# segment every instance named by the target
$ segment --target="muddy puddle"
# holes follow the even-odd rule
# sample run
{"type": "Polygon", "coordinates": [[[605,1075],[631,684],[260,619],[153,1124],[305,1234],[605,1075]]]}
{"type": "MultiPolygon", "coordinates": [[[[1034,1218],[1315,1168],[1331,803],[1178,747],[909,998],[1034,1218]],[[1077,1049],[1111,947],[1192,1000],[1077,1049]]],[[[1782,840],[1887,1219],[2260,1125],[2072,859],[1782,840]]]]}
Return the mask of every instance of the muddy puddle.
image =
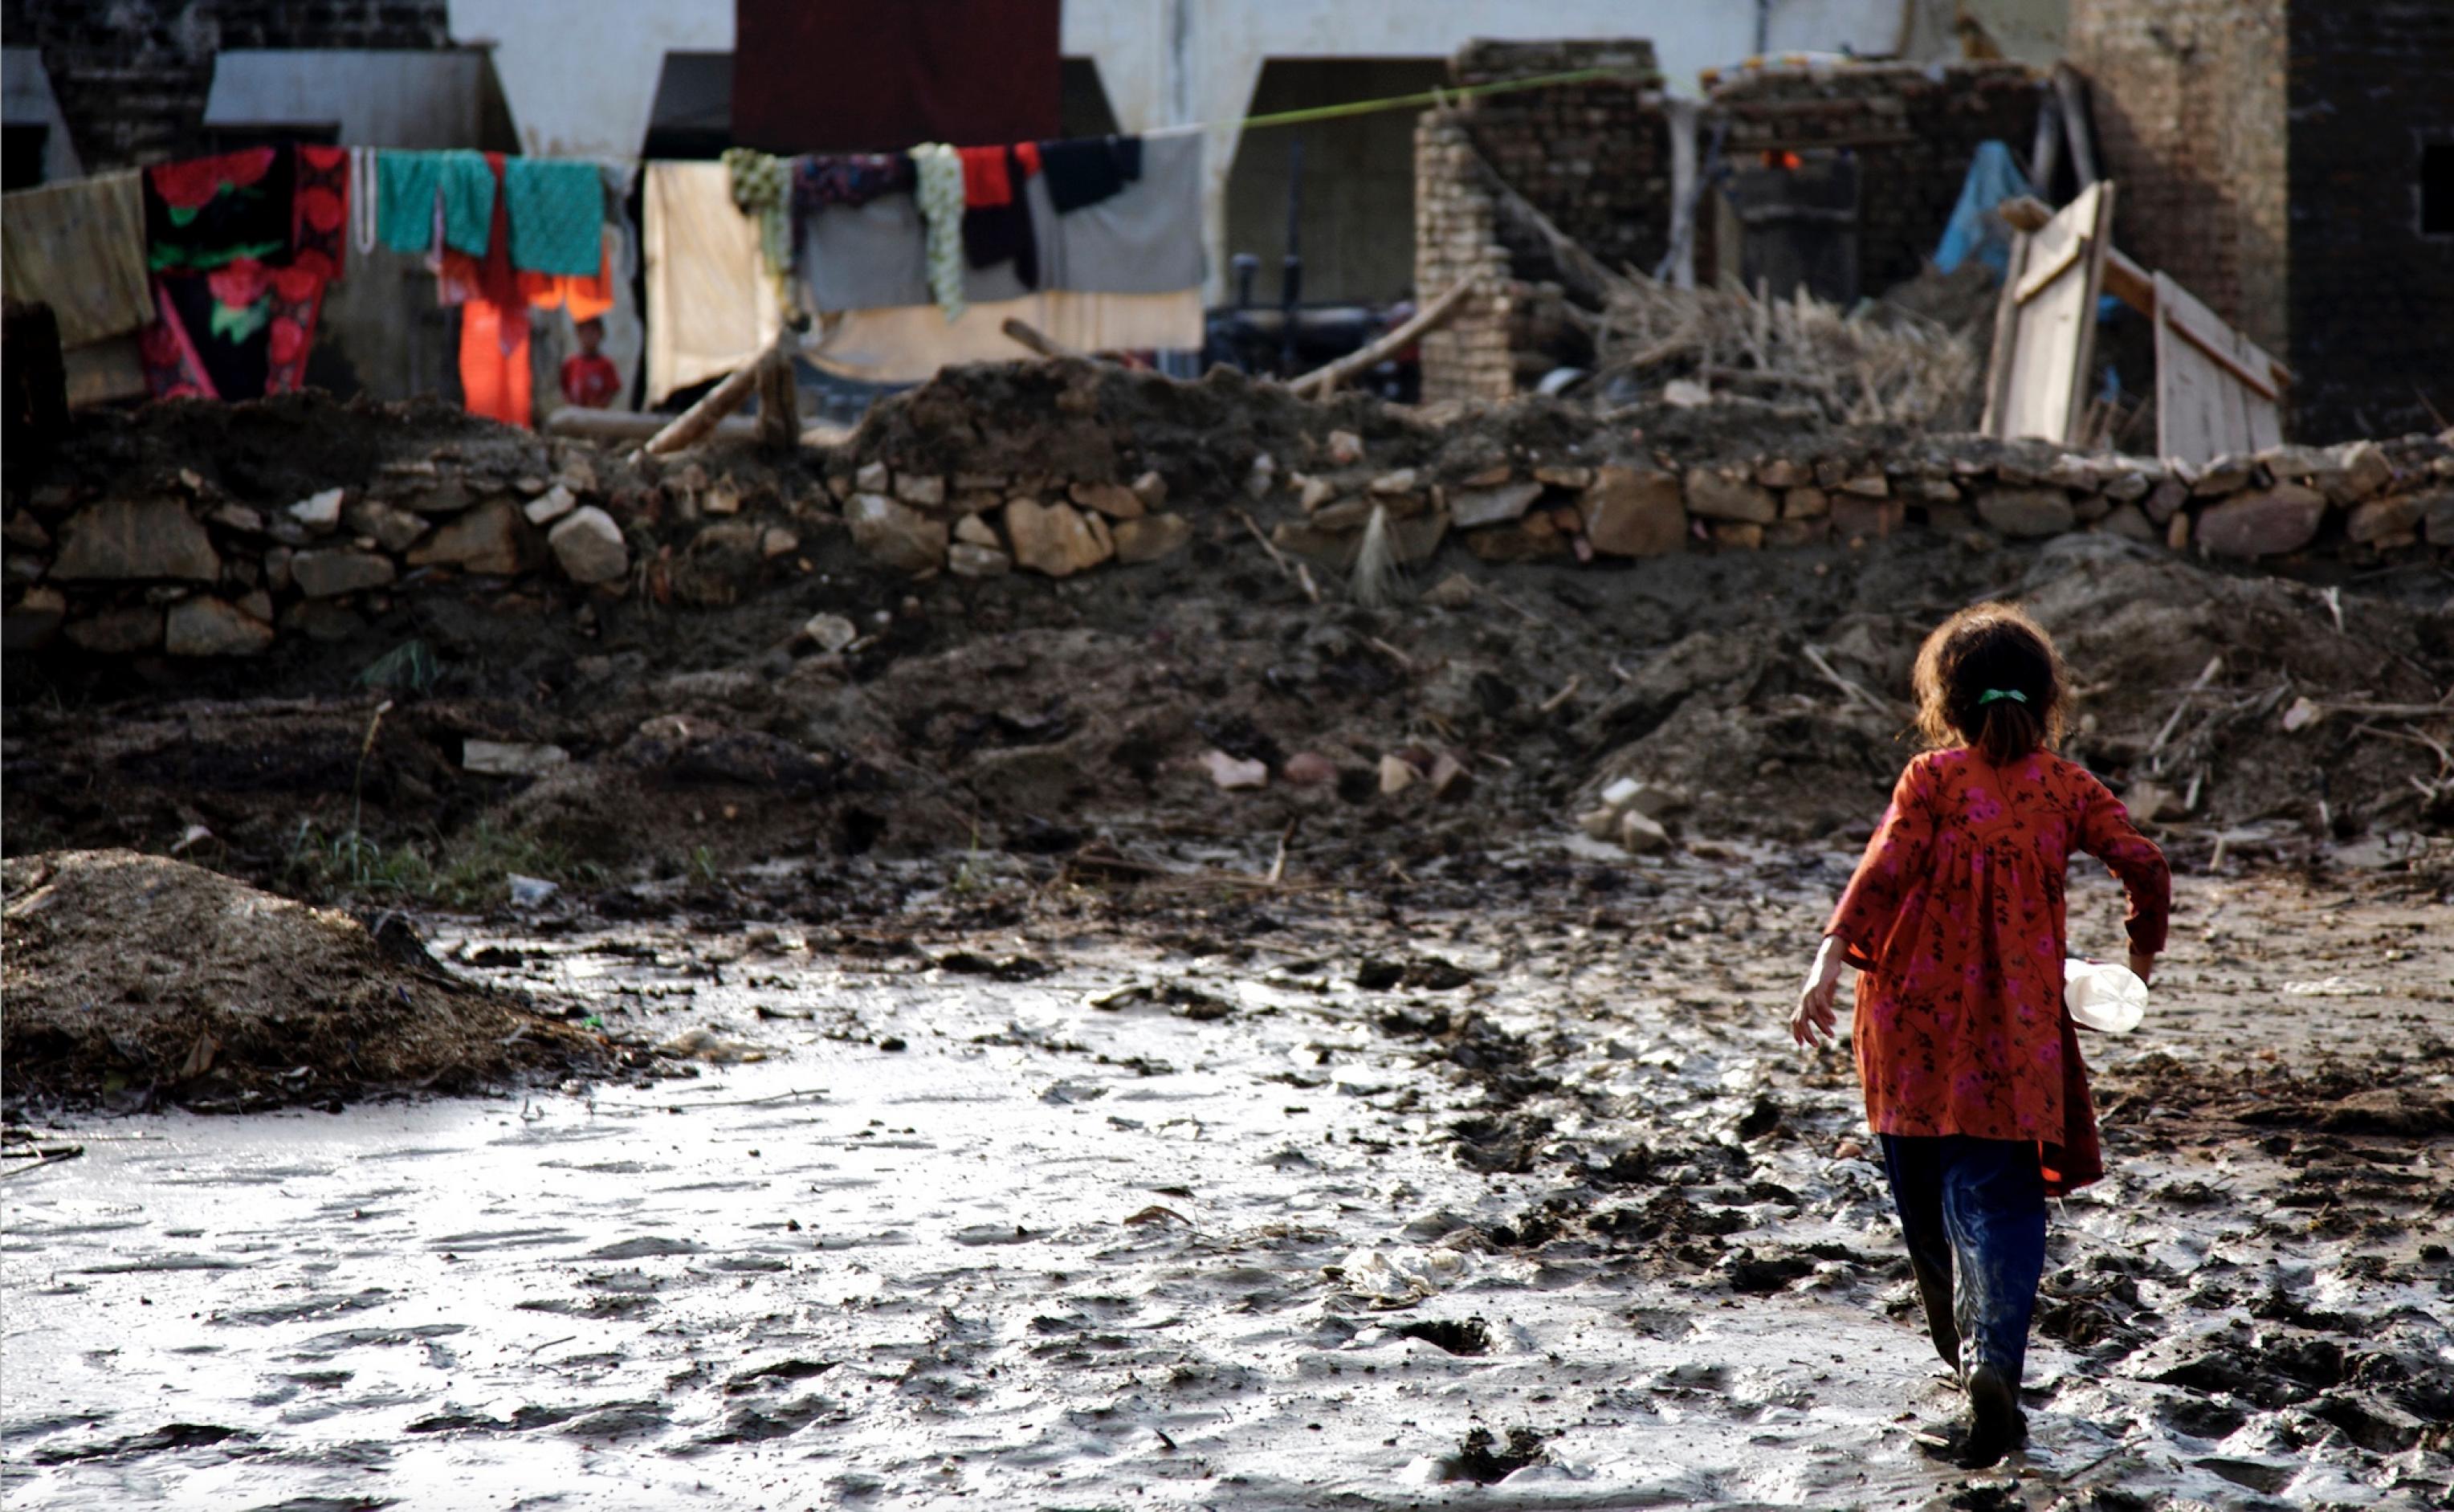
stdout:
{"type": "MultiPolygon", "coordinates": [[[[2441,912],[2373,890],[2273,878],[2185,880],[2168,976],[2139,1036],[2091,1041],[2115,1175],[2058,1207],[2028,1392],[2032,1447],[1981,1478],[1936,1467],[1912,1436],[1953,1403],[1921,1331],[1848,1063],[1788,1048],[1779,1018],[1848,857],[1736,854],[1635,866],[1636,895],[1540,909],[1408,909],[1360,894],[1294,891],[1235,905],[1212,933],[1016,900],[1008,926],[875,937],[570,921],[554,932],[429,918],[434,955],[471,976],[584,1006],[612,1032],[690,1047],[689,1073],[457,1099],[225,1119],[178,1114],[77,1122],[82,1157],[5,1181],[6,1492],[10,1506],[425,1507],[1194,1506],[2439,1506],[2454,1414],[2454,1129],[2436,1120],[2454,1094],[2454,950],[2441,912]]],[[[2075,942],[2118,943],[2119,895],[2075,885],[2075,942]]]]}

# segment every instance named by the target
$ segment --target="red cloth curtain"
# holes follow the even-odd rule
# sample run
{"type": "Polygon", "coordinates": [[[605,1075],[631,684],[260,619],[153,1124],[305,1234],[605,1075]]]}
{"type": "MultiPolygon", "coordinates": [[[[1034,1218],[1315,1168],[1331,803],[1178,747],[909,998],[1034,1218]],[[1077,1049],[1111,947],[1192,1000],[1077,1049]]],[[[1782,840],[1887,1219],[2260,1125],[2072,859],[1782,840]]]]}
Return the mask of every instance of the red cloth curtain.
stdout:
{"type": "Polygon", "coordinates": [[[926,141],[976,146],[1058,137],[1059,0],[737,0],[732,112],[734,142],[778,153],[898,151],[926,141]]]}

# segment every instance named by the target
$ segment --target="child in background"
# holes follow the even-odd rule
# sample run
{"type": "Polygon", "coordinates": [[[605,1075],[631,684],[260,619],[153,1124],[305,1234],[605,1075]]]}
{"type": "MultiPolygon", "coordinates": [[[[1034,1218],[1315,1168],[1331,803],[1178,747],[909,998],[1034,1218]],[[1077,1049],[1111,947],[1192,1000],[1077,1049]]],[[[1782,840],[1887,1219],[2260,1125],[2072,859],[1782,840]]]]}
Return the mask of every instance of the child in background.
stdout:
{"type": "Polygon", "coordinates": [[[2074,850],[2102,857],[2121,879],[2128,897],[2129,966],[2143,981],[2165,941],[2170,877],[2161,850],[2137,831],[2121,802],[2085,770],[2056,756],[2067,694],[2061,658],[2044,632],[2014,606],[1986,603],[1957,614],[1927,636],[1914,667],[1919,731],[1934,748],[1910,762],[1830,923],[1790,1026],[1807,1047],[1835,1033],[1835,1002],[1843,965],[1859,969],[1853,1038],[1864,1092],[1935,1347],[1964,1387],[1970,1415],[1954,1455],[1967,1468],[1992,1464],[2026,1439],[2017,1393],[2044,1252],[2045,1200],[2102,1176],[2094,1114],[2073,1025],[2062,1005],[2066,865],[2074,850]]]}
{"type": "Polygon", "coordinates": [[[564,400],[572,406],[593,409],[609,407],[620,396],[623,385],[617,368],[599,352],[603,336],[602,320],[593,317],[575,321],[573,328],[579,351],[565,360],[560,372],[560,385],[564,400]]]}

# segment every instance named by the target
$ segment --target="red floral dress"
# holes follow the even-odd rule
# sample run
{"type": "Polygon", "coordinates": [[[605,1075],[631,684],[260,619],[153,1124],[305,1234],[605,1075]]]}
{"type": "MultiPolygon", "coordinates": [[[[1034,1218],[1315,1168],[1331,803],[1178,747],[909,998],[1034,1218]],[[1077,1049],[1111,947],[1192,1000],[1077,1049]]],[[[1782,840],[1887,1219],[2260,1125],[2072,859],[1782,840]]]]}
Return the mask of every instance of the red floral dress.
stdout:
{"type": "Polygon", "coordinates": [[[2160,848],[2138,832],[2119,799],[2082,768],[2042,751],[2001,769],[1968,749],[1923,754],[1910,763],[1825,931],[1841,940],[1845,960],[1866,973],[1858,982],[1853,1035],[1871,1126],[1877,1133],[2033,1140],[2041,1145],[2048,1194],[2060,1195],[2103,1175],[2094,1114],[2075,1031],[2062,1005],[2066,868],[2074,850],[2099,857],[2122,879],[2128,897],[2127,930],[2133,950],[2153,954],[2164,946],[2170,900],[2169,872],[2160,848]]]}

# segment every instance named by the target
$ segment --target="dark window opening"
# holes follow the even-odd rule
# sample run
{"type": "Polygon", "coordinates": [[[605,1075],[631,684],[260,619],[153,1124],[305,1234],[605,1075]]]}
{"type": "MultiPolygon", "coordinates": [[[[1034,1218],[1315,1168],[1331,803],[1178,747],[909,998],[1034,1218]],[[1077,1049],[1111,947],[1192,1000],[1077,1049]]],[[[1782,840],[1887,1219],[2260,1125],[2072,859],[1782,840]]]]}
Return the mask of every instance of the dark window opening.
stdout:
{"type": "Polygon", "coordinates": [[[5,172],[5,189],[10,192],[40,186],[45,180],[45,163],[50,129],[46,124],[10,125],[5,127],[5,163],[0,165],[0,172],[5,172]]]}
{"type": "Polygon", "coordinates": [[[666,159],[714,159],[732,145],[732,103],[734,57],[731,53],[670,51],[664,57],[642,156],[666,159]]]}
{"type": "Polygon", "coordinates": [[[206,155],[215,155],[265,146],[283,147],[297,145],[339,146],[339,123],[263,123],[259,124],[214,124],[205,127],[203,133],[206,155]]]}
{"type": "Polygon", "coordinates": [[[2420,232],[2424,235],[2454,234],[2454,143],[2424,144],[2422,151],[2419,192],[2420,206],[2420,232]]]}

